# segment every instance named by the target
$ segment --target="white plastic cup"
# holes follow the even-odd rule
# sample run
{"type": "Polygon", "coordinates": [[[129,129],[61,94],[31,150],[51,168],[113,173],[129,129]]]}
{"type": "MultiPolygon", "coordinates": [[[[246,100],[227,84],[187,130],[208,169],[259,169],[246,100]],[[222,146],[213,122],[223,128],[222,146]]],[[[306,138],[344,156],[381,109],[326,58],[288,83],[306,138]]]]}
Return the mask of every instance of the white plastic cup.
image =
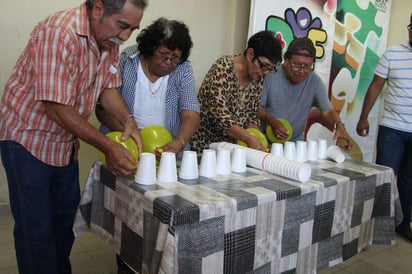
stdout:
{"type": "Polygon", "coordinates": [[[295,160],[296,158],[296,147],[295,142],[288,141],[284,143],[284,157],[287,159],[291,160],[295,160]]]}
{"type": "Polygon", "coordinates": [[[217,167],[216,172],[218,175],[230,175],[231,173],[231,159],[230,150],[228,149],[221,148],[217,150],[217,154],[216,167],[217,167]]]}
{"type": "Polygon", "coordinates": [[[272,143],[271,148],[271,149],[270,153],[275,156],[278,156],[283,157],[284,155],[283,148],[283,144],[279,143],[272,143]]]}
{"type": "Polygon", "coordinates": [[[199,175],[198,165],[197,158],[197,153],[194,151],[184,151],[183,154],[179,171],[179,177],[183,179],[197,179],[199,175]]]}
{"type": "Polygon", "coordinates": [[[168,183],[173,182],[177,182],[177,175],[176,158],[175,154],[171,152],[163,152],[161,155],[158,172],[157,178],[159,182],[168,183]]]}
{"type": "Polygon", "coordinates": [[[217,175],[216,166],[216,151],[212,149],[204,149],[202,153],[200,166],[199,171],[199,175],[205,177],[214,177],[217,175]]]}
{"type": "Polygon", "coordinates": [[[318,142],[315,140],[309,140],[308,142],[307,155],[307,159],[310,161],[316,161],[318,158],[318,142]]]}
{"type": "Polygon", "coordinates": [[[327,157],[333,160],[338,163],[342,163],[345,159],[345,157],[342,151],[339,147],[335,145],[332,145],[328,147],[327,152],[327,157]]]}
{"type": "Polygon", "coordinates": [[[155,156],[153,153],[149,153],[145,152],[146,153],[142,153],[140,157],[139,164],[135,177],[134,181],[139,184],[146,185],[152,185],[156,183],[156,161],[155,156]]]}
{"type": "Polygon", "coordinates": [[[232,150],[231,161],[231,170],[232,172],[243,173],[247,171],[246,164],[246,150],[243,148],[242,148],[238,147],[240,148],[235,148],[232,150]]]}
{"type": "Polygon", "coordinates": [[[310,165],[306,163],[302,163],[297,169],[296,174],[297,180],[303,183],[307,182],[310,179],[311,175],[312,169],[310,165]]]}
{"type": "Polygon", "coordinates": [[[304,141],[297,141],[296,144],[296,160],[303,163],[307,161],[307,143],[304,141]]]}
{"type": "Polygon", "coordinates": [[[328,146],[327,141],[326,139],[318,139],[318,159],[327,159],[327,154],[326,154],[328,146]]]}

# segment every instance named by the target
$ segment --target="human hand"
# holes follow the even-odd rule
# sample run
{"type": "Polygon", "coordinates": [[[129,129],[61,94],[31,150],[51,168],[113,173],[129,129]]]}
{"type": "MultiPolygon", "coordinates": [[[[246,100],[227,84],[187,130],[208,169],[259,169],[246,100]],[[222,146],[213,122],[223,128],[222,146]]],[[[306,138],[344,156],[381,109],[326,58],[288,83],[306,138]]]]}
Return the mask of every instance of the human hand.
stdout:
{"type": "Polygon", "coordinates": [[[340,146],[340,147],[344,148],[345,151],[349,151],[352,149],[353,145],[353,140],[349,134],[347,132],[343,124],[339,124],[341,125],[337,127],[333,138],[334,139],[336,140],[336,145],[340,146]]]}
{"type": "Polygon", "coordinates": [[[182,143],[178,140],[176,139],[163,146],[162,148],[164,153],[165,152],[172,152],[176,154],[177,154],[184,148],[182,143]]]}
{"type": "Polygon", "coordinates": [[[142,141],[141,137],[140,132],[134,119],[127,119],[124,127],[124,131],[122,135],[121,140],[126,140],[129,136],[133,138],[138,148],[139,158],[141,154],[143,149],[142,145],[142,141]]]}
{"type": "Polygon", "coordinates": [[[277,139],[282,140],[287,139],[289,136],[287,129],[284,126],[279,120],[273,117],[272,116],[270,120],[269,118],[269,123],[272,129],[272,131],[274,135],[277,139]]]}
{"type": "Polygon", "coordinates": [[[111,172],[117,176],[129,176],[135,173],[137,168],[138,162],[130,152],[126,148],[119,144],[115,142],[111,142],[110,146],[108,148],[105,152],[106,160],[106,165],[111,172]]]}
{"type": "Polygon", "coordinates": [[[368,135],[369,133],[369,123],[367,119],[360,119],[357,124],[356,130],[359,136],[363,136],[363,137],[368,135]]]}
{"type": "Polygon", "coordinates": [[[248,147],[254,149],[267,152],[266,151],[266,149],[262,144],[257,137],[251,134],[246,143],[248,147]]]}

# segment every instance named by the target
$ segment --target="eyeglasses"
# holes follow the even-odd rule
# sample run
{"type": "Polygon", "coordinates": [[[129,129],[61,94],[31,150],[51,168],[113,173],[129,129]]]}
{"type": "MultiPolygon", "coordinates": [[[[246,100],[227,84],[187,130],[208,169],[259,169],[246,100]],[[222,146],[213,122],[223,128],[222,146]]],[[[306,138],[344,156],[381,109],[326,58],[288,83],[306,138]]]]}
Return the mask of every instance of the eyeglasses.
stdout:
{"type": "Polygon", "coordinates": [[[412,23],[408,25],[407,24],[407,29],[410,30],[412,29],[412,23]]]}
{"type": "Polygon", "coordinates": [[[154,56],[159,60],[165,63],[169,61],[174,65],[178,64],[181,58],[181,56],[176,56],[178,55],[171,56],[167,53],[163,52],[155,51],[154,56]]]}
{"type": "Polygon", "coordinates": [[[254,59],[256,59],[258,61],[259,69],[261,69],[264,73],[269,72],[269,73],[272,72],[277,72],[276,66],[271,66],[267,64],[265,64],[261,61],[259,57],[255,57],[254,59]]]}
{"type": "Polygon", "coordinates": [[[307,72],[312,71],[314,69],[314,65],[313,64],[309,66],[310,65],[305,64],[301,64],[290,62],[290,65],[292,70],[297,72],[298,71],[303,70],[301,71],[307,72]]]}

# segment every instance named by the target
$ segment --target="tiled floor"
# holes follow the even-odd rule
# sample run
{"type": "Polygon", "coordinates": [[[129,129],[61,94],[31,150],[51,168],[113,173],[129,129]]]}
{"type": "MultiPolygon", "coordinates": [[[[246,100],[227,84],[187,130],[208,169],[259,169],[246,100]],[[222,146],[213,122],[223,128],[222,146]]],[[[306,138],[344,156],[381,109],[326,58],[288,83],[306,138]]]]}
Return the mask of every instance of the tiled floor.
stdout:
{"type": "MultiPolygon", "coordinates": [[[[408,274],[412,273],[412,245],[402,239],[397,237],[395,246],[375,245],[369,247],[364,251],[350,259],[334,267],[322,271],[318,274],[325,274],[332,273],[345,274],[352,273],[361,274],[365,273],[370,274],[390,274],[394,273],[399,274],[403,273],[408,274]]],[[[71,258],[73,274],[116,274],[115,254],[111,248],[100,239],[91,234],[87,233],[77,238],[72,251],[71,258]]],[[[0,274],[18,274],[15,258],[12,233],[13,221],[11,214],[7,206],[0,206],[0,274]]]]}

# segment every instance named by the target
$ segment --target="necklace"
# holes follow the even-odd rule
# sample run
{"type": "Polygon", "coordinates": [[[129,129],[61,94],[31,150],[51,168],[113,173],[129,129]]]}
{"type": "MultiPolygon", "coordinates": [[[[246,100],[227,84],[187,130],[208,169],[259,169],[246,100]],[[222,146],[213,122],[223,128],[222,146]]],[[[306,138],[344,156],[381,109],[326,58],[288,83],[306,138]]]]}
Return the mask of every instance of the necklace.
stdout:
{"type": "Polygon", "coordinates": [[[161,77],[160,76],[161,80],[159,84],[155,89],[154,91],[152,87],[155,86],[157,81],[156,80],[153,84],[149,79],[149,73],[148,64],[146,60],[146,67],[147,75],[146,77],[148,82],[149,90],[151,95],[150,96],[151,99],[154,99],[156,95],[160,90],[162,86],[164,78],[165,77],[161,77]]]}
{"type": "Polygon", "coordinates": [[[153,99],[154,99],[156,95],[160,90],[161,89],[164,78],[165,77],[161,77],[161,80],[158,86],[154,91],[152,88],[153,85],[154,87],[155,83],[152,84],[149,79],[147,79],[148,81],[149,90],[151,94],[150,96],[152,100],[153,99]]]}

